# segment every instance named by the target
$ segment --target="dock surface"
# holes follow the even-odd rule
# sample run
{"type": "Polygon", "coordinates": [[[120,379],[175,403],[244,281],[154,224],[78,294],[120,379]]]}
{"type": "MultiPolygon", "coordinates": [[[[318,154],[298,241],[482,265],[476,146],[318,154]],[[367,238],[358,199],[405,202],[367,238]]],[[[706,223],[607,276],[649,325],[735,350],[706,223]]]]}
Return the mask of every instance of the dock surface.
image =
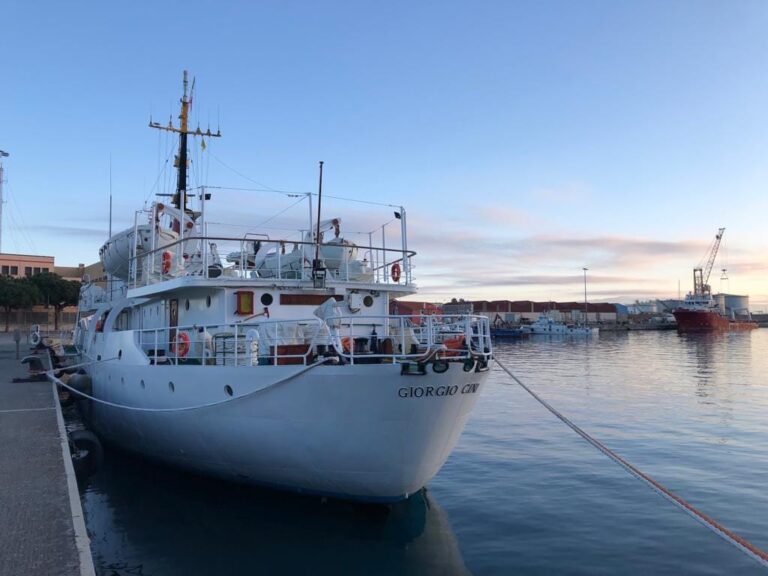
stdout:
{"type": "MultiPolygon", "coordinates": [[[[88,538],[85,529],[74,473],[69,458],[65,459],[63,450],[67,448],[63,421],[53,385],[49,382],[12,382],[14,377],[27,378],[27,369],[16,358],[16,346],[10,334],[0,333],[0,448],[0,575],[59,575],[88,576],[94,574],[88,538]]],[[[29,345],[21,342],[21,359],[29,353],[29,345]]]]}

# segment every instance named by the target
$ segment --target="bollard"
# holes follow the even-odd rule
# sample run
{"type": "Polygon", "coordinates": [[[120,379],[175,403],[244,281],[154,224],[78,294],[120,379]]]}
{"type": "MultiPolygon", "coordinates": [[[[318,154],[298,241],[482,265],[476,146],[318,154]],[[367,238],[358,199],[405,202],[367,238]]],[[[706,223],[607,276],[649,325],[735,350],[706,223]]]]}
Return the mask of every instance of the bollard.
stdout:
{"type": "Polygon", "coordinates": [[[14,339],[16,346],[16,359],[18,360],[20,356],[20,348],[19,350],[20,345],[21,335],[20,331],[17,327],[14,331],[14,339]]]}

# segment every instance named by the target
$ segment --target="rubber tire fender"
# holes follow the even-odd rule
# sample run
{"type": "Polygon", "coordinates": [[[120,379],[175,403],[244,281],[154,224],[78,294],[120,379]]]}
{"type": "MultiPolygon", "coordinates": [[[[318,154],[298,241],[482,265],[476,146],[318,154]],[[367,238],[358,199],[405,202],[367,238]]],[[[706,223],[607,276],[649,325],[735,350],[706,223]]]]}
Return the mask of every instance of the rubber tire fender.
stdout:
{"type": "Polygon", "coordinates": [[[68,436],[73,466],[78,479],[84,479],[96,472],[101,466],[103,462],[103,448],[98,438],[93,432],[86,430],[76,430],[69,433],[68,436]]]}

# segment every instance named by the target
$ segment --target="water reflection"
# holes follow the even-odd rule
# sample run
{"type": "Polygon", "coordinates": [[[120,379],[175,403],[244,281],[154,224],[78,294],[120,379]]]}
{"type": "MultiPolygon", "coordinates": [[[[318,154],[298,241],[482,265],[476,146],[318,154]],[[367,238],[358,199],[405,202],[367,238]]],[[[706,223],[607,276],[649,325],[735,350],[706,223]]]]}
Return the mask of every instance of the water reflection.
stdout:
{"type": "Polygon", "coordinates": [[[694,374],[698,396],[705,397],[709,396],[711,387],[715,380],[717,366],[719,362],[719,355],[726,339],[727,334],[714,332],[715,333],[679,333],[678,335],[686,355],[686,364],[696,369],[694,374]]]}
{"type": "Polygon", "coordinates": [[[189,475],[141,461],[116,450],[107,455],[103,469],[91,479],[82,495],[88,530],[92,538],[92,549],[99,574],[112,576],[133,575],[294,573],[375,574],[468,574],[446,514],[425,490],[389,508],[330,501],[241,486],[189,475]]]}
{"type": "Polygon", "coordinates": [[[715,332],[713,333],[682,333],[677,335],[687,355],[687,363],[695,367],[695,377],[700,390],[705,394],[708,387],[715,384],[731,384],[734,365],[748,365],[751,361],[751,332],[737,332],[731,333],[715,332]]]}

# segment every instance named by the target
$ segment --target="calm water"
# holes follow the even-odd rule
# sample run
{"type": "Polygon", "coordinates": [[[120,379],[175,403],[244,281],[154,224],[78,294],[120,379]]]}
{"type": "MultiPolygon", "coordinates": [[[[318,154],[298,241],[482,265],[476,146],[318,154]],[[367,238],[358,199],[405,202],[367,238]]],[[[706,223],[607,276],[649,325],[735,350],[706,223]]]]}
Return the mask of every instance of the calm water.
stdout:
{"type": "MultiPolygon", "coordinates": [[[[107,575],[272,574],[552,574],[763,574],[761,567],[628,474],[573,433],[500,372],[495,369],[454,454],[426,491],[389,510],[295,496],[191,477],[112,452],[101,471],[91,479],[82,496],[98,573],[107,575]]],[[[739,334],[684,336],[671,332],[605,334],[595,341],[535,339],[497,345],[497,356],[519,377],[577,423],[646,472],[738,534],[768,550],[768,329],[739,334]]]]}

